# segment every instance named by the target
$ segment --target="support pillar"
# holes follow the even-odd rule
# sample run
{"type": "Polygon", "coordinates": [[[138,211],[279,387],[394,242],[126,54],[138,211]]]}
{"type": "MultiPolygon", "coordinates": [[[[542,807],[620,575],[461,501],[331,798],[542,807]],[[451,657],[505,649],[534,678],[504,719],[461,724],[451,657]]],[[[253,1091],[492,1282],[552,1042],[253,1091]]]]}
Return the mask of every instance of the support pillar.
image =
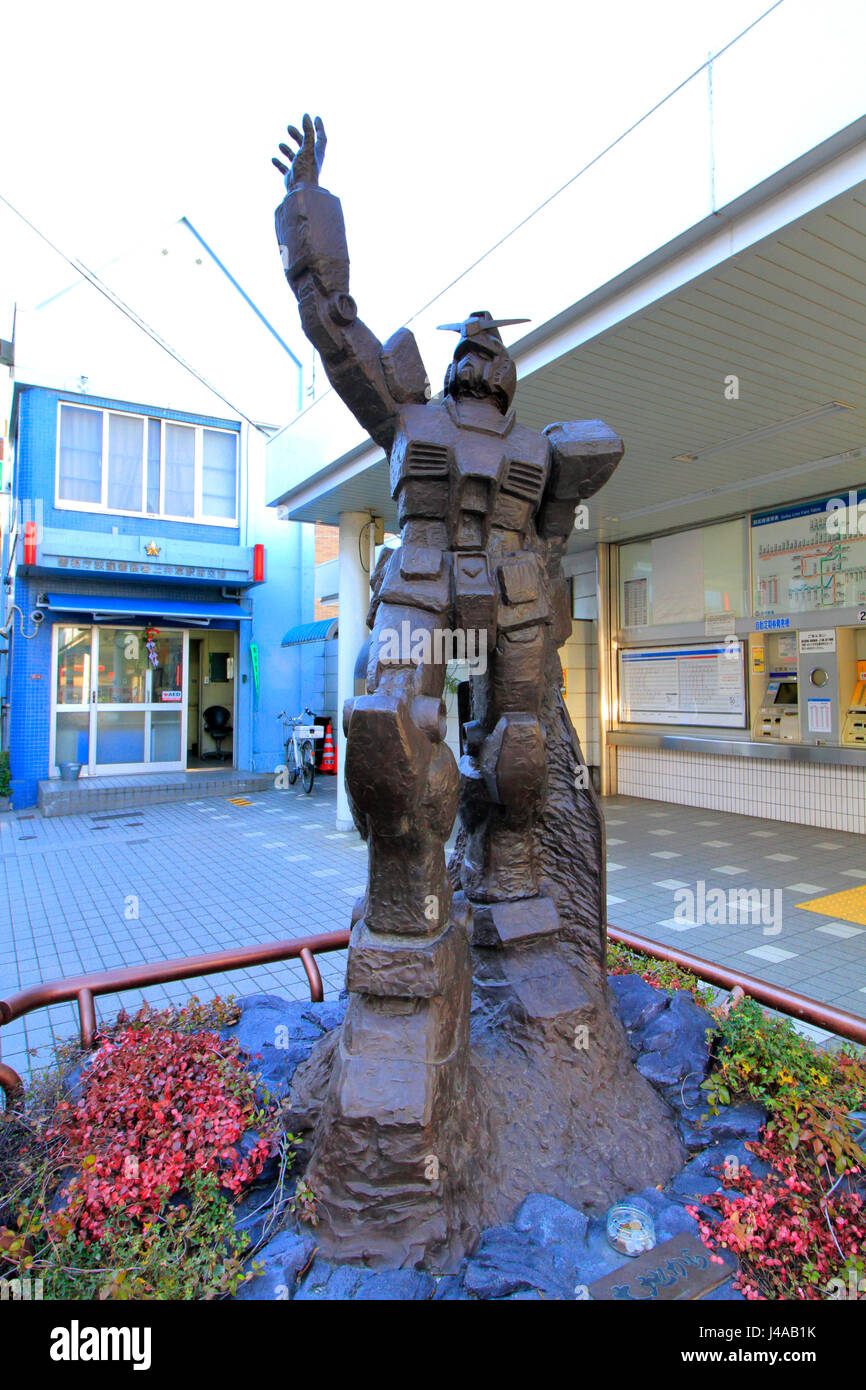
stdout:
{"type": "Polygon", "coordinates": [[[367,528],[371,519],[367,512],[342,512],[339,516],[338,654],[338,676],[336,734],[338,762],[337,814],[336,825],[338,830],[352,830],[353,824],[344,782],[346,743],[342,722],[342,712],[345,701],[354,697],[354,670],[359,651],[368,635],[366,620],[370,597],[369,574],[362,561],[368,562],[369,549],[367,528]]]}

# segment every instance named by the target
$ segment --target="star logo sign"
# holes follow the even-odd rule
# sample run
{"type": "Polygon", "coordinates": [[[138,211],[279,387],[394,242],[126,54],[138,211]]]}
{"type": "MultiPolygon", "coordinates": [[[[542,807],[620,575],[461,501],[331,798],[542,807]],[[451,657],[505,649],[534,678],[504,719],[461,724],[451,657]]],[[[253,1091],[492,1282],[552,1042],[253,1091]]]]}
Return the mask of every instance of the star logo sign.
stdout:
{"type": "Polygon", "coordinates": [[[160,553],[161,547],[154,542],[150,542],[146,547],[146,554],[151,557],[157,557],[160,553]]]}

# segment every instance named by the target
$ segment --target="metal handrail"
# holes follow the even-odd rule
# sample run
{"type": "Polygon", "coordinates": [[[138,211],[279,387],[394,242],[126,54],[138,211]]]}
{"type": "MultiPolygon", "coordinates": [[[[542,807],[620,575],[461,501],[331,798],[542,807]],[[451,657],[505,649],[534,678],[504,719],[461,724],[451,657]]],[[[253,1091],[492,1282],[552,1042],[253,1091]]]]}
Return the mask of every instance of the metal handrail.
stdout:
{"type": "MultiPolygon", "coordinates": [[[[323,983],[315,958],[317,954],[345,949],[349,942],[349,930],[287,940],[59,979],[32,986],[0,1002],[0,1026],[42,1007],[75,1000],[78,1004],[82,1048],[92,1049],[97,1031],[95,996],[156,984],[297,958],[301,960],[309,982],[311,1002],[321,1002],[324,996],[323,983]]],[[[12,1068],[0,1061],[0,1085],[8,1104],[23,1095],[23,1082],[12,1068]]]]}
{"type": "Polygon", "coordinates": [[[739,987],[758,1002],[860,1044],[866,1045],[866,1019],[749,975],[670,947],[661,945],[642,936],[608,925],[609,938],[628,948],[682,967],[709,983],[728,989],[739,987]]]}
{"type": "MultiPolygon", "coordinates": [[[[319,935],[61,979],[33,986],[0,1002],[0,1026],[44,1006],[74,1000],[78,1003],[82,1046],[91,1049],[97,1030],[94,996],[134,988],[296,958],[302,962],[310,984],[311,1002],[321,1002],[324,996],[322,980],[315,959],[316,954],[347,949],[351,932],[344,930],[319,935]]],[[[866,1019],[740,972],[615,927],[608,924],[607,937],[631,950],[678,965],[705,981],[731,990],[738,986],[758,1002],[866,1046],[866,1019]]],[[[21,1077],[10,1067],[0,1061],[0,1085],[8,1104],[24,1095],[21,1077]]]]}

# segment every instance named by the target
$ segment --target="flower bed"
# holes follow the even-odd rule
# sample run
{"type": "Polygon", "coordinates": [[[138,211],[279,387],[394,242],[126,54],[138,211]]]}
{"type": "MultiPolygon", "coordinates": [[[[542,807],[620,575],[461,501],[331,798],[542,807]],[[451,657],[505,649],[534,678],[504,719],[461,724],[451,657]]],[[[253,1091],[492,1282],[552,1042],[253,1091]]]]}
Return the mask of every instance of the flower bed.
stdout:
{"type": "MultiPolygon", "coordinates": [[[[705,1194],[688,1211],[698,1220],[703,1241],[711,1250],[728,1249],[741,1262],[737,1286],[748,1299],[822,1299],[866,1294],[866,1158],[854,1135],[858,1125],[850,1117],[866,1104],[866,1067],[862,1051],[846,1044],[838,1051],[824,1051],[799,1033],[789,1020],[768,1015],[753,998],[741,997],[711,1010],[719,1028],[710,1076],[702,1083],[709,1115],[745,1100],[759,1103],[769,1114],[760,1139],[745,1142],[763,1173],[756,1177],[743,1162],[721,1170],[723,1192],[705,1194]]],[[[700,982],[688,972],[611,944],[609,954],[612,974],[636,973],[651,984],[686,989],[702,998],[700,982]]]]}
{"type": "Polygon", "coordinates": [[[51,1298],[197,1298],[233,1292],[244,1277],[243,1261],[250,1236],[235,1229],[235,1200],[255,1182],[280,1145],[276,1105],[256,1097],[257,1082],[236,1042],[224,1040],[214,1028],[230,1019],[234,1012],[219,1000],[203,1009],[195,1000],[186,1010],[156,1014],[145,1009],[132,1021],[123,1014],[84,1068],[42,1082],[25,1111],[6,1115],[2,1133],[2,1190],[9,1192],[0,1233],[0,1254],[17,1275],[41,1279],[44,1296],[51,1298]]]}

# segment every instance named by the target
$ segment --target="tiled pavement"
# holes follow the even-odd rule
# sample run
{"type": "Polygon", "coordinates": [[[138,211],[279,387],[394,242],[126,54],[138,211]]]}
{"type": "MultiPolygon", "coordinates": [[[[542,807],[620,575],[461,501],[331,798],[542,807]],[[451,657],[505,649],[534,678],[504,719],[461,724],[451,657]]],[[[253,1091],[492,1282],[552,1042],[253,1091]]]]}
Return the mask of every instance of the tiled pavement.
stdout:
{"type": "Polygon", "coordinates": [[[605,800],[608,856],[608,922],[857,1014],[866,1016],[866,916],[862,889],[866,881],[866,840],[863,836],[627,797],[616,797],[605,800]],[[761,911],[753,912],[731,898],[731,889],[761,892],[761,911]],[[725,902],[722,922],[713,922],[713,906],[725,902]],[[816,899],[844,893],[816,912],[816,899]]]}
{"type": "MultiPolygon", "coordinates": [[[[361,890],[366,872],[365,846],[355,832],[340,834],[334,829],[336,782],[321,778],[309,797],[298,788],[239,796],[244,805],[216,798],[146,807],[134,811],[65,816],[57,819],[3,817],[0,829],[0,999],[40,980],[346,928],[352,903],[361,890]]],[[[122,1006],[132,1012],[144,998],[159,1008],[195,993],[200,996],[276,992],[292,998],[309,998],[307,979],[299,962],[291,961],[101,997],[96,1002],[99,1015],[112,1018],[122,1006]]],[[[20,1073],[51,1061],[53,1042],[77,1033],[77,1008],[67,1003],[38,1011],[1,1028],[2,1059],[20,1073]]],[[[343,987],[345,952],[317,956],[327,998],[343,987]]]]}
{"type": "MultiPolygon", "coordinates": [[[[40,980],[347,927],[352,902],[362,889],[366,870],[365,846],[356,834],[334,830],[336,783],[323,777],[309,797],[297,789],[250,794],[233,800],[216,798],[45,820],[36,813],[0,819],[0,999],[40,980]]],[[[626,798],[607,800],[609,917],[615,924],[866,1016],[866,925],[795,905],[866,884],[864,837],[626,798]],[[677,921],[677,891],[756,888],[766,893],[767,923],[702,924],[677,921]]],[[[296,961],[106,996],[96,1004],[103,1018],[137,1006],[143,997],[158,1006],[191,995],[277,992],[292,998],[308,998],[306,977],[296,961]]],[[[61,1004],[5,1026],[0,1034],[3,1060],[22,1073],[51,1060],[53,1038],[66,1039],[77,1031],[76,1007],[61,1004]]],[[[318,957],[327,996],[343,987],[344,953],[318,957]]]]}

